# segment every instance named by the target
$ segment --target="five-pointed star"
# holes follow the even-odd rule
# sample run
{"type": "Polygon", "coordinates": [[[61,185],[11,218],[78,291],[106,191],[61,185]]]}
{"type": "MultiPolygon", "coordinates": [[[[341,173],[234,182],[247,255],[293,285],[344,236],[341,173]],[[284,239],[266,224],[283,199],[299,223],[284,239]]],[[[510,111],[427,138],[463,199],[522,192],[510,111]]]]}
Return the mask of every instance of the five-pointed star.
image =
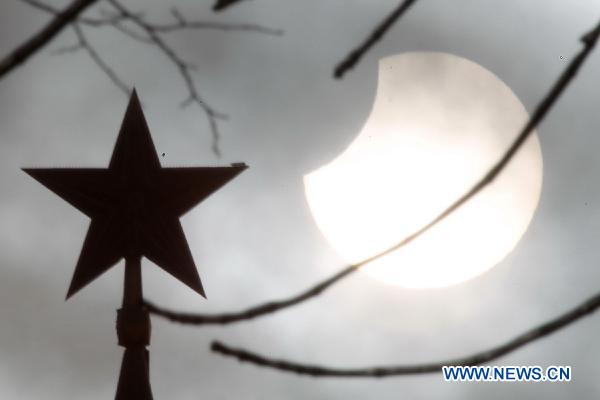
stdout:
{"type": "Polygon", "coordinates": [[[91,221],[67,295],[68,298],[117,263],[121,258],[144,256],[200,294],[205,297],[205,293],[179,220],[181,216],[248,167],[241,163],[225,167],[162,168],[145,120],[135,89],[129,103],[110,162],[108,169],[23,169],[28,174],[88,216],[91,221]]]}

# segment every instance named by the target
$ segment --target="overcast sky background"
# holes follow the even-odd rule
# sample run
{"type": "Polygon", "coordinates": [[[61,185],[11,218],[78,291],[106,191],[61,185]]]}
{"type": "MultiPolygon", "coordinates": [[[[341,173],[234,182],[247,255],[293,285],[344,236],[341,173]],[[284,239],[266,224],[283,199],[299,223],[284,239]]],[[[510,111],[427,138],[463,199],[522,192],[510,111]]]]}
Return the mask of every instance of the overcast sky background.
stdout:
{"type": "MultiPolygon", "coordinates": [[[[109,29],[85,28],[90,40],[125,81],[137,87],[158,152],[164,152],[163,166],[218,165],[242,160],[251,168],[181,219],[208,296],[205,300],[148,262],[144,264],[145,297],[167,307],[206,312],[233,310],[294,294],[344,266],[316,228],[304,198],[302,176],[335,157],[353,140],[368,116],[375,92],[378,58],[407,51],[445,51],[476,61],[500,77],[531,111],[580,46],[578,40],[600,18],[600,6],[596,0],[569,2],[554,0],[420,1],[342,82],[331,79],[332,68],[398,2],[357,0],[299,1],[258,0],[245,2],[223,14],[212,15],[211,1],[126,1],[132,9],[145,11],[148,18],[166,21],[174,4],[190,19],[257,23],[286,30],[282,38],[249,33],[200,31],[172,34],[167,41],[199,69],[195,76],[203,97],[231,118],[221,125],[223,159],[212,155],[207,121],[197,108],[179,109],[187,91],[175,69],[156,49],[132,41],[109,29]]],[[[495,362],[499,365],[573,365],[573,381],[567,384],[443,383],[441,375],[372,379],[311,379],[258,368],[213,355],[208,346],[215,338],[280,358],[345,367],[424,362],[469,354],[497,344],[568,309],[600,289],[597,244],[600,225],[600,193],[598,180],[600,49],[594,53],[539,130],[544,160],[544,181],[540,205],[522,242],[500,265],[476,279],[449,288],[433,290],[404,290],[383,285],[358,273],[314,300],[276,315],[226,327],[193,328],[176,325],[154,318],[151,349],[151,380],[155,399],[417,399],[594,398],[600,396],[600,346],[597,340],[600,316],[593,316],[495,362]]],[[[19,170],[25,166],[107,166],[128,99],[114,87],[83,52],[54,57],[51,51],[76,42],[69,29],[34,57],[0,81],[0,394],[6,399],[108,399],[114,397],[122,349],[116,345],[115,316],[121,301],[123,267],[121,263],[67,302],[63,301],[89,223],[83,215],[19,170]]],[[[4,55],[47,23],[48,16],[16,0],[0,4],[0,53],[4,55]]],[[[87,12],[91,15],[110,6],[100,3],[87,12]]]]}

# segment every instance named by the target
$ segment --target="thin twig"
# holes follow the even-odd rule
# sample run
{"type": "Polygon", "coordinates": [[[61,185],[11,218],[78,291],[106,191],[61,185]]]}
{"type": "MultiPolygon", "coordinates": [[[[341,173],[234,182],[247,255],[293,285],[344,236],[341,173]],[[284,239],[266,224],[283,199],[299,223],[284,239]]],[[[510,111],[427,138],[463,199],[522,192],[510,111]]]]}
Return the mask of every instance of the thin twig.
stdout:
{"type": "Polygon", "coordinates": [[[210,21],[188,21],[177,8],[172,8],[171,12],[176,22],[169,24],[150,24],[154,31],[167,33],[175,31],[188,29],[195,30],[207,30],[230,31],[253,32],[276,36],[281,36],[284,30],[271,28],[256,24],[238,23],[222,23],[210,21]]]}
{"type": "MultiPolygon", "coordinates": [[[[149,23],[139,16],[129,10],[118,0],[108,0],[118,13],[136,25],[144,32],[147,37],[170,61],[178,70],[188,90],[188,98],[182,102],[182,106],[186,106],[193,103],[197,104],[207,117],[212,137],[212,152],[220,157],[218,120],[228,119],[226,115],[218,111],[207,103],[201,96],[191,73],[193,67],[184,61],[163,39],[160,34],[182,29],[215,29],[226,30],[226,24],[209,23],[196,21],[187,21],[178,11],[174,10],[173,14],[176,20],[175,24],[165,25],[158,25],[149,23]]],[[[273,34],[278,34],[280,32],[255,25],[247,25],[239,24],[229,26],[228,30],[249,30],[257,32],[273,34]]]]}
{"type": "Polygon", "coordinates": [[[395,22],[417,1],[415,0],[402,0],[396,9],[393,10],[372,32],[362,44],[350,52],[343,61],[337,65],[334,71],[334,77],[338,79],[342,78],[346,72],[354,67],[367,51],[377,43],[395,22]]]}
{"type": "MultiPolygon", "coordinates": [[[[81,16],[76,17],[79,23],[95,27],[99,27],[108,25],[112,25],[119,21],[123,19],[123,17],[119,15],[115,15],[109,18],[93,18],[81,16]]],[[[58,9],[41,1],[33,0],[20,0],[20,1],[40,10],[44,11],[50,14],[57,15],[62,12],[58,9]]]]}
{"type": "Polygon", "coordinates": [[[212,135],[213,140],[212,149],[217,156],[220,156],[219,141],[220,136],[219,134],[217,120],[227,118],[227,116],[211,107],[207,103],[200,95],[190,71],[190,66],[179,57],[176,53],[159,35],[153,26],[147,23],[141,18],[133,13],[116,0],[107,0],[121,15],[125,16],[145,32],[149,39],[153,42],[178,70],[186,85],[188,90],[188,98],[183,104],[196,103],[201,109],[207,117],[212,135]]]}
{"type": "Polygon", "coordinates": [[[61,55],[69,53],[74,53],[78,51],[83,49],[82,43],[78,42],[78,43],[71,45],[65,46],[52,51],[51,54],[54,55],[61,55]]]}
{"type": "Polygon", "coordinates": [[[108,0],[122,15],[126,16],[143,30],[145,31],[148,36],[176,67],[183,79],[188,89],[188,98],[184,103],[189,103],[193,102],[197,104],[205,114],[209,122],[210,128],[212,135],[212,150],[218,156],[220,156],[219,141],[220,137],[217,122],[218,119],[227,119],[226,115],[216,110],[207,104],[205,100],[201,97],[190,72],[190,66],[179,57],[172,48],[168,46],[156,32],[154,28],[136,15],[128,10],[118,0],[108,0]]]}
{"type": "Polygon", "coordinates": [[[201,314],[183,313],[165,310],[145,300],[145,305],[149,312],[175,322],[186,324],[199,325],[204,325],[215,324],[224,325],[247,320],[273,313],[298,304],[318,295],[335,283],[356,270],[356,266],[351,266],[344,269],[328,279],[295,296],[285,300],[268,302],[264,304],[256,306],[240,312],[235,312],[219,314],[201,314]]]}
{"type": "Polygon", "coordinates": [[[152,40],[143,34],[136,31],[130,28],[127,24],[127,20],[119,20],[112,24],[113,28],[132,39],[139,42],[146,44],[153,45],[154,43],[152,40]]]}
{"type": "MultiPolygon", "coordinates": [[[[211,30],[229,32],[244,32],[257,33],[274,36],[281,36],[285,32],[281,29],[277,29],[268,27],[262,25],[245,23],[223,23],[211,21],[191,20],[186,19],[182,13],[176,8],[172,8],[171,13],[175,19],[175,22],[165,24],[148,22],[138,13],[139,18],[150,28],[157,33],[171,33],[184,30],[211,30]]],[[[112,21],[113,26],[127,35],[139,41],[146,43],[154,43],[148,37],[140,35],[126,28],[124,24],[129,18],[120,14],[106,13],[107,21],[112,21]]]]}
{"type": "Polygon", "coordinates": [[[413,241],[449,215],[473,197],[486,186],[493,182],[498,175],[506,166],[533,131],[538,126],[567,86],[577,74],[581,66],[593,49],[600,34],[600,21],[597,27],[582,38],[583,48],[571,61],[544,98],[538,105],[526,124],[503,156],[473,187],[427,224],[395,245],[354,265],[347,266],[329,278],[317,284],[300,294],[290,298],[278,301],[274,301],[252,307],[244,311],[219,314],[207,314],[183,313],[165,310],[146,301],[146,305],[151,313],[164,317],[174,322],[196,325],[213,324],[227,324],[246,320],[273,313],[301,303],[319,295],[336,283],[349,276],[361,267],[399,249],[413,241]]]}
{"type": "Polygon", "coordinates": [[[58,14],[59,10],[45,3],[39,1],[33,0],[20,0],[20,1],[29,5],[32,7],[36,8],[51,14],[58,14]]]}
{"type": "Polygon", "coordinates": [[[156,24],[154,26],[155,31],[160,32],[170,32],[183,29],[204,30],[233,31],[252,32],[275,36],[280,36],[284,33],[282,29],[277,29],[261,26],[263,25],[239,23],[222,23],[206,21],[190,21],[190,22],[160,25],[156,24]]]}
{"type": "Polygon", "coordinates": [[[242,349],[236,349],[217,341],[212,343],[211,350],[224,356],[237,358],[241,362],[247,362],[256,365],[302,375],[308,375],[314,377],[350,377],[379,378],[406,375],[440,372],[443,366],[473,366],[489,362],[514,351],[532,342],[551,334],[596,311],[600,306],[600,292],[573,309],[553,319],[523,333],[501,345],[467,356],[428,363],[408,365],[370,367],[366,368],[346,369],[334,368],[273,359],[242,349]]]}
{"type": "Polygon", "coordinates": [[[126,96],[129,96],[131,92],[131,88],[129,88],[110,67],[101,57],[95,49],[89,42],[86,37],[83,31],[77,23],[73,23],[73,28],[75,32],[78,39],[80,48],[85,49],[88,54],[93,61],[126,96]]]}
{"type": "MultiPolygon", "coordinates": [[[[103,12],[101,18],[77,17],[76,21],[81,24],[96,27],[110,26],[127,36],[137,41],[156,46],[171,62],[177,69],[183,80],[188,90],[188,97],[181,103],[183,107],[195,103],[202,109],[208,120],[212,138],[212,150],[215,155],[220,156],[218,120],[224,120],[228,117],[209,105],[200,95],[191,73],[195,68],[182,59],[165,41],[160,35],[183,30],[206,30],[235,31],[257,33],[278,36],[282,35],[283,31],[255,24],[239,23],[223,23],[204,21],[187,20],[177,9],[173,8],[171,12],[176,22],[168,24],[161,24],[148,22],[141,13],[135,13],[126,8],[119,0],[107,0],[117,12],[103,12]],[[131,23],[141,31],[141,33],[129,28],[127,23],[131,23]]],[[[85,48],[96,63],[123,92],[126,87],[116,74],[99,56],[97,52],[87,41],[84,36],[84,41],[88,44],[85,48]]],[[[57,17],[62,14],[59,10],[38,0],[20,0],[27,4],[57,17]]],[[[77,50],[79,46],[69,47],[53,52],[57,54],[77,50]]],[[[81,34],[81,28],[78,28],[77,35],[81,34]]]]}
{"type": "Polygon", "coordinates": [[[239,3],[244,0],[217,0],[213,6],[213,10],[216,11],[221,11],[227,8],[239,3]]]}
{"type": "Polygon", "coordinates": [[[54,37],[73,21],[88,7],[98,0],[75,0],[61,12],[55,15],[53,19],[37,33],[28,39],[0,61],[0,78],[27,60],[40,49],[53,39],[54,37]]]}

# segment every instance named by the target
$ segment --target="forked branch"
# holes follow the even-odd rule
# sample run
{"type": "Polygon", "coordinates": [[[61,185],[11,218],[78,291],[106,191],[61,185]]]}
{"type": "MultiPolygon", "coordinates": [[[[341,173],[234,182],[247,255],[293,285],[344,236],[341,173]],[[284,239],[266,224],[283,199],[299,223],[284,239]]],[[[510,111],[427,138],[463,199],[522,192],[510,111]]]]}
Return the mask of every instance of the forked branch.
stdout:
{"type": "MultiPolygon", "coordinates": [[[[212,149],[214,154],[220,155],[219,141],[220,137],[218,121],[228,118],[225,114],[218,111],[207,103],[200,93],[192,73],[194,66],[186,62],[166,41],[163,36],[176,32],[186,30],[212,30],[257,33],[275,36],[283,35],[283,31],[255,24],[241,23],[222,23],[209,21],[191,20],[187,18],[175,8],[170,11],[175,22],[167,23],[148,22],[141,13],[134,12],[125,7],[120,0],[107,0],[115,11],[111,12],[101,11],[101,17],[96,18],[79,15],[84,8],[75,8],[75,3],[85,3],[80,1],[75,2],[65,12],[38,0],[20,0],[35,8],[50,14],[64,26],[72,24],[77,38],[77,45],[62,49],[57,53],[84,49],[99,68],[119,89],[129,95],[129,88],[110,65],[104,61],[99,51],[91,45],[81,26],[97,27],[111,27],[128,37],[146,44],[152,45],[159,49],[176,69],[181,77],[187,89],[188,94],[186,100],[182,102],[182,106],[197,104],[208,119],[210,129],[212,137],[212,149]],[[72,8],[79,10],[79,14],[69,10],[72,8]]],[[[15,56],[4,61],[12,68],[22,52],[16,51],[15,56]]],[[[30,51],[38,50],[27,45],[30,51]]],[[[2,73],[2,64],[0,64],[0,77],[2,73]]]]}

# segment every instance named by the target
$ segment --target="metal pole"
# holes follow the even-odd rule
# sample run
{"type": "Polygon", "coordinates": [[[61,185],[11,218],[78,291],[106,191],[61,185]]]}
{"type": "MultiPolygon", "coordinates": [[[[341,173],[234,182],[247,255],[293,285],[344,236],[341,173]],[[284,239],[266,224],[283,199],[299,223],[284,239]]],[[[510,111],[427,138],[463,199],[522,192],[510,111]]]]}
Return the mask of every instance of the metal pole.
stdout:
{"type": "Polygon", "coordinates": [[[125,348],[122,361],[115,400],[153,400],[149,378],[149,353],[145,346],[149,346],[151,329],[149,315],[143,306],[141,264],[141,256],[129,256],[125,258],[125,266],[124,287],[122,308],[117,311],[117,333],[120,346],[125,348]]]}

